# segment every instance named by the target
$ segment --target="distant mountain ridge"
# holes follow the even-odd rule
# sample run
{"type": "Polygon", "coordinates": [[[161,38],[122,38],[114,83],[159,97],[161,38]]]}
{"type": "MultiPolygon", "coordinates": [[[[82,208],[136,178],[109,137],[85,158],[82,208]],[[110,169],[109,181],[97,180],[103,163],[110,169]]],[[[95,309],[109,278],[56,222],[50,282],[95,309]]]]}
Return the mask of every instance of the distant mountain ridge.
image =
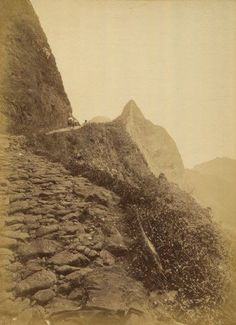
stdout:
{"type": "Polygon", "coordinates": [[[225,180],[226,181],[231,182],[235,182],[236,178],[236,160],[231,158],[224,157],[220,158],[218,157],[214,159],[197,165],[192,169],[203,174],[208,175],[215,176],[225,180]]]}
{"type": "Polygon", "coordinates": [[[236,160],[228,158],[218,158],[199,164],[190,170],[186,170],[183,178],[180,184],[181,187],[193,195],[202,205],[211,207],[216,220],[221,222],[225,226],[236,227],[236,202],[235,198],[236,194],[235,184],[236,180],[236,160]]]}
{"type": "Polygon", "coordinates": [[[89,119],[89,123],[106,123],[111,121],[111,119],[105,116],[96,116],[90,120],[89,119]]]}

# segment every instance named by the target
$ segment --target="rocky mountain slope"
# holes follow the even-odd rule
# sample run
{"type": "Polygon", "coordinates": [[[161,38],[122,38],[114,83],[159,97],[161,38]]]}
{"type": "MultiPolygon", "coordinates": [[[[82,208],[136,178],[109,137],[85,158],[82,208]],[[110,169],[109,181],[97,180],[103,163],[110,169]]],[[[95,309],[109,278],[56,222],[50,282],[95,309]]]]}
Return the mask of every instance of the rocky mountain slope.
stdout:
{"type": "Polygon", "coordinates": [[[133,143],[125,129],[122,125],[114,123],[99,124],[90,123],[79,129],[75,129],[70,132],[62,132],[50,134],[43,134],[32,136],[29,140],[29,146],[38,154],[45,155],[51,159],[61,162],[73,172],[78,173],[82,173],[86,176],[95,173],[98,178],[99,173],[109,175],[123,182],[134,185],[138,182],[140,177],[148,177],[152,175],[148,165],[138,147],[133,143]]]}
{"type": "Polygon", "coordinates": [[[157,187],[152,199],[151,192],[132,187],[138,184],[138,175],[133,177],[133,183],[124,181],[117,187],[112,185],[114,191],[106,190],[114,176],[106,178],[102,188],[94,184],[101,181],[98,171],[90,168],[79,170],[79,174],[74,176],[59,163],[51,162],[45,157],[33,154],[29,149],[28,140],[23,137],[9,137],[9,146],[6,150],[9,169],[6,180],[1,182],[1,189],[8,194],[8,209],[5,214],[5,227],[1,231],[1,269],[7,271],[1,290],[1,314],[6,321],[16,319],[20,325],[27,324],[39,318],[60,324],[68,313],[78,320],[81,315],[79,310],[89,311],[88,317],[102,309],[106,320],[112,310],[112,318],[119,320],[118,324],[123,324],[123,316],[115,311],[136,308],[141,314],[136,315],[134,324],[138,322],[145,323],[150,316],[158,324],[175,324],[168,309],[179,300],[186,303],[190,294],[193,303],[201,304],[202,288],[198,281],[200,268],[194,279],[193,270],[194,256],[198,255],[198,264],[201,268],[201,277],[205,278],[204,286],[212,293],[208,297],[208,302],[217,299],[219,274],[216,267],[221,267],[221,254],[215,243],[220,246],[220,240],[207,212],[186,194],[169,184],[165,177],[161,176],[153,186],[152,191],[157,187]],[[215,264],[208,260],[209,254],[214,254],[215,264]],[[194,249],[197,249],[192,259],[186,258],[194,249]],[[175,236],[174,247],[172,243],[174,230],[175,236]],[[199,246],[203,254],[199,256],[199,246]],[[86,173],[90,180],[84,177],[86,173]],[[121,184],[122,190],[118,192],[121,184]]]}
{"type": "Polygon", "coordinates": [[[209,210],[201,208],[191,196],[179,189],[177,185],[170,184],[162,173],[158,179],[151,173],[147,163],[138,147],[132,140],[122,123],[116,122],[101,124],[89,124],[77,130],[46,135],[36,135],[28,140],[27,144],[35,153],[46,156],[51,160],[60,162],[75,175],[81,175],[87,178],[93,183],[112,191],[120,197],[120,204],[124,210],[125,216],[123,223],[126,235],[131,240],[128,264],[132,278],[141,281],[150,292],[154,292],[158,289],[167,291],[174,290],[178,291],[177,299],[184,309],[205,304],[206,308],[219,303],[224,285],[225,270],[223,264],[224,249],[220,233],[213,221],[209,210]],[[204,290],[207,290],[207,304],[205,299],[204,290]]]}
{"type": "Polygon", "coordinates": [[[81,128],[45,133],[50,129],[64,127],[71,109],[52,55],[33,9],[28,0],[3,0],[0,5],[1,24],[4,28],[0,32],[4,64],[1,68],[1,113],[8,123],[8,133],[0,136],[1,144],[0,159],[2,168],[0,173],[1,209],[2,216],[0,234],[0,284],[0,319],[3,323],[24,325],[43,324],[75,324],[81,320],[81,324],[149,324],[166,325],[176,324],[175,319],[192,324],[213,324],[222,324],[218,308],[224,300],[224,291],[227,272],[226,256],[222,236],[209,210],[203,208],[187,193],[179,189],[177,185],[169,183],[163,172],[171,179],[182,173],[183,166],[174,142],[163,129],[145,120],[133,101],[127,105],[121,117],[111,123],[89,123],[81,128]],[[155,161],[158,165],[150,167],[150,161],[155,161]],[[149,128],[155,133],[155,139],[150,135],[149,128]],[[142,127],[146,135],[141,137],[142,127]],[[150,144],[151,151],[146,150],[150,144]]]}
{"type": "Polygon", "coordinates": [[[1,315],[7,319],[17,317],[17,324],[26,324],[39,315],[44,319],[53,312],[75,310],[80,306],[120,309],[126,309],[131,307],[148,308],[148,295],[142,284],[135,281],[128,275],[125,257],[128,253],[127,245],[119,231],[119,222],[121,222],[123,213],[119,206],[119,197],[113,193],[96,186],[83,177],[73,177],[60,164],[48,162],[47,159],[33,155],[24,147],[22,138],[10,138],[9,142],[10,146],[8,152],[10,166],[14,166],[8,174],[5,188],[9,193],[9,202],[8,213],[5,219],[5,229],[1,231],[1,261],[1,271],[4,264],[6,269],[8,281],[1,281],[1,315]],[[122,294],[125,287],[127,300],[122,294]],[[111,286],[107,288],[107,281],[111,282],[111,286]]]}
{"type": "Polygon", "coordinates": [[[70,103],[64,90],[61,77],[56,66],[55,59],[48,44],[47,39],[41,27],[38,19],[29,1],[27,0],[1,0],[0,5],[0,23],[1,27],[0,36],[0,52],[1,56],[0,67],[0,118],[6,122],[8,130],[12,133],[25,133],[57,128],[67,125],[67,119],[71,109],[70,103]]]}
{"type": "Polygon", "coordinates": [[[151,171],[157,176],[163,171],[169,180],[176,181],[180,179],[184,172],[184,168],[182,160],[176,145],[174,141],[163,127],[154,124],[145,118],[141,111],[133,100],[131,100],[126,105],[120,117],[118,117],[116,121],[123,124],[128,133],[139,148],[148,164],[151,171]]]}

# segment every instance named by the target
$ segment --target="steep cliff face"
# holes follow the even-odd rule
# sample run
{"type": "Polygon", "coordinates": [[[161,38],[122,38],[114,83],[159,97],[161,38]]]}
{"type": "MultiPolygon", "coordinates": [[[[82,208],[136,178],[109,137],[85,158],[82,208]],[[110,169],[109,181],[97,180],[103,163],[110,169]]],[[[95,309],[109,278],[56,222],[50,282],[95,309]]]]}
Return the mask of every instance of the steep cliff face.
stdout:
{"type": "Polygon", "coordinates": [[[0,109],[1,119],[7,123],[7,130],[12,133],[19,134],[62,127],[66,125],[68,116],[72,110],[68,99],[65,93],[61,77],[56,65],[55,59],[48,44],[47,39],[41,27],[33,8],[28,0],[1,0],[0,7],[0,23],[1,27],[0,38],[0,52],[1,56],[0,67],[0,109]]]}
{"type": "Polygon", "coordinates": [[[150,121],[145,118],[141,111],[133,100],[131,100],[126,105],[120,117],[116,121],[122,123],[133,140],[137,145],[145,158],[152,172],[157,176],[163,171],[169,180],[176,181],[180,178],[183,173],[184,169],[182,160],[174,140],[169,135],[165,129],[159,126],[155,125],[150,121]]]}

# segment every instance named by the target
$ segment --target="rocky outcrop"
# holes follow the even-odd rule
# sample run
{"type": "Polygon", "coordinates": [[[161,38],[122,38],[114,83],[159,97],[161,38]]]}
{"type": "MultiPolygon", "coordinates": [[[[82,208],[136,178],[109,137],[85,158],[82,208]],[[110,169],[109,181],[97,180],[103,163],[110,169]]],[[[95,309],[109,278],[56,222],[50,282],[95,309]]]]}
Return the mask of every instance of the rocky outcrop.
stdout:
{"type": "Polygon", "coordinates": [[[4,121],[8,131],[19,134],[59,128],[67,125],[67,121],[68,117],[71,112],[71,107],[63,86],[62,80],[57,68],[55,60],[41,26],[32,6],[28,0],[2,0],[0,4],[0,23],[1,27],[0,36],[0,52],[1,56],[0,67],[0,119],[4,121]]]}
{"type": "Polygon", "coordinates": [[[163,127],[154,124],[150,121],[146,119],[141,111],[133,100],[130,100],[126,105],[120,117],[117,118],[116,121],[122,123],[125,127],[131,138],[141,151],[147,162],[150,169],[154,175],[159,176],[159,174],[163,172],[170,181],[178,181],[183,174],[184,168],[182,160],[176,145],[174,141],[163,127]]]}

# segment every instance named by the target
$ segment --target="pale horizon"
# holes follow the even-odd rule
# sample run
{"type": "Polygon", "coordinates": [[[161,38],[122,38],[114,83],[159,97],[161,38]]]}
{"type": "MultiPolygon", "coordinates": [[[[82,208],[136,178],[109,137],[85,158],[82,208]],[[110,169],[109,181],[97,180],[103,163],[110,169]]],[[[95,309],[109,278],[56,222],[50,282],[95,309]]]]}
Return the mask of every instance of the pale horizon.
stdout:
{"type": "Polygon", "coordinates": [[[165,128],[175,141],[179,150],[186,168],[190,168],[197,164],[220,157],[236,158],[236,134],[235,130],[236,112],[236,94],[235,90],[236,80],[236,1],[185,1],[99,0],[31,0],[45,32],[61,73],[65,89],[72,106],[74,114],[80,121],[98,116],[106,116],[112,119],[118,116],[127,102],[133,98],[148,120],[165,128]]]}

